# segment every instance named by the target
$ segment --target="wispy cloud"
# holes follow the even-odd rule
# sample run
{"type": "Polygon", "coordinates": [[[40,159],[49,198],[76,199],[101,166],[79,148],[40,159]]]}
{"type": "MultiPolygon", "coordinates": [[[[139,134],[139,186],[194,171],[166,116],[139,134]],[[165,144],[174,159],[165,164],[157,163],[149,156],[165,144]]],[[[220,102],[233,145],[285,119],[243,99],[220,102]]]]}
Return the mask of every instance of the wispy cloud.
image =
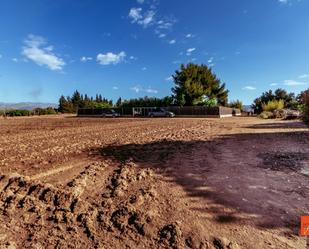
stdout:
{"type": "Polygon", "coordinates": [[[144,26],[145,27],[146,27],[151,24],[152,24],[152,23],[154,20],[155,12],[151,10],[149,11],[147,11],[142,20],[138,21],[138,23],[144,26]]]}
{"type": "Polygon", "coordinates": [[[270,86],[277,86],[279,84],[277,83],[270,83],[270,86]]]}
{"type": "Polygon", "coordinates": [[[154,22],[155,18],[155,11],[151,10],[149,10],[143,13],[142,10],[143,12],[142,8],[131,8],[128,15],[131,20],[132,23],[136,23],[143,26],[145,28],[152,24],[154,22]]]}
{"type": "Polygon", "coordinates": [[[123,61],[126,56],[126,53],[123,51],[117,54],[111,53],[113,52],[109,52],[105,54],[103,54],[99,53],[97,56],[97,61],[102,65],[108,65],[112,64],[115,65],[123,61]]]}
{"type": "Polygon", "coordinates": [[[279,3],[285,5],[292,5],[294,1],[295,2],[299,2],[302,0],[275,0],[279,3]]]}
{"type": "Polygon", "coordinates": [[[298,77],[300,79],[302,79],[309,78],[309,74],[303,74],[298,77]]]}
{"type": "Polygon", "coordinates": [[[150,88],[148,88],[144,90],[146,91],[144,92],[151,93],[157,94],[158,92],[158,90],[150,88]]]}
{"type": "Polygon", "coordinates": [[[132,23],[136,23],[139,20],[143,18],[142,12],[142,8],[131,8],[129,12],[129,18],[131,18],[132,23]]]}
{"type": "Polygon", "coordinates": [[[47,66],[49,69],[54,70],[62,70],[66,63],[63,60],[63,59],[53,53],[53,46],[47,45],[46,41],[43,37],[30,34],[28,37],[24,42],[25,46],[22,49],[22,55],[24,55],[27,59],[31,60],[40,66],[47,66]]]}
{"type": "Polygon", "coordinates": [[[172,40],[171,41],[170,39],[169,44],[171,44],[171,45],[176,43],[176,40],[174,39],[172,40]]]}
{"type": "Polygon", "coordinates": [[[307,85],[307,83],[305,82],[301,82],[293,80],[285,80],[283,84],[286,86],[298,86],[307,85]]]}
{"type": "Polygon", "coordinates": [[[84,56],[80,58],[80,61],[85,62],[93,60],[93,58],[92,57],[88,57],[84,56]]]}
{"type": "Polygon", "coordinates": [[[188,50],[187,48],[186,55],[189,56],[193,53],[191,52],[193,52],[197,49],[195,48],[189,48],[188,50]]]}
{"type": "Polygon", "coordinates": [[[214,59],[216,58],[213,57],[211,57],[207,60],[208,66],[212,67],[215,66],[214,59]]]}
{"type": "Polygon", "coordinates": [[[174,24],[174,21],[167,21],[161,20],[157,22],[157,29],[167,30],[171,29],[174,24]]]}
{"type": "Polygon", "coordinates": [[[245,90],[256,90],[256,87],[252,86],[246,86],[241,89],[245,90]]]}
{"type": "Polygon", "coordinates": [[[130,88],[130,89],[135,92],[137,93],[144,92],[144,93],[147,92],[145,93],[157,94],[158,92],[159,91],[150,87],[146,88],[141,87],[140,85],[137,85],[130,88]]]}
{"type": "Polygon", "coordinates": [[[170,32],[173,26],[176,22],[175,18],[171,16],[161,16],[158,12],[158,8],[159,1],[155,0],[151,0],[147,1],[137,0],[139,4],[144,4],[143,7],[132,7],[129,11],[129,12],[128,16],[131,21],[131,23],[137,24],[142,26],[145,28],[152,26],[154,29],[155,34],[160,38],[162,38],[166,37],[167,33],[170,32]]]}
{"type": "Polygon", "coordinates": [[[18,62],[18,59],[16,58],[12,58],[13,63],[14,62],[18,62]]]}
{"type": "Polygon", "coordinates": [[[185,35],[186,38],[190,38],[194,37],[194,35],[190,33],[189,33],[185,35]]]}
{"type": "Polygon", "coordinates": [[[129,59],[132,60],[137,60],[137,57],[133,56],[130,56],[129,59]]]}
{"type": "Polygon", "coordinates": [[[173,27],[176,22],[176,19],[172,17],[163,17],[158,21],[156,22],[155,31],[155,32],[158,36],[160,38],[166,37],[166,33],[172,32],[171,31],[173,27]]]}
{"type": "Polygon", "coordinates": [[[114,90],[118,90],[120,88],[116,86],[113,86],[112,89],[114,90]]]}

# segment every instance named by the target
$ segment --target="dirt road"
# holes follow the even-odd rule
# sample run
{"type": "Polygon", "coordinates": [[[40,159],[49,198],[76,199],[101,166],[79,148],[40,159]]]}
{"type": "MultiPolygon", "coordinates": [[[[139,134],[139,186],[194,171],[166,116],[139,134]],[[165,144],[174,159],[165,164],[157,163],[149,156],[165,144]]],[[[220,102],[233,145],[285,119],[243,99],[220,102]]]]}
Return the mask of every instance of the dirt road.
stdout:
{"type": "Polygon", "coordinates": [[[0,119],[0,245],[5,248],[228,248],[305,248],[305,239],[298,236],[300,216],[309,214],[309,131],[301,122],[265,120],[253,118],[204,119],[89,119],[66,117],[23,118],[0,119]]]}

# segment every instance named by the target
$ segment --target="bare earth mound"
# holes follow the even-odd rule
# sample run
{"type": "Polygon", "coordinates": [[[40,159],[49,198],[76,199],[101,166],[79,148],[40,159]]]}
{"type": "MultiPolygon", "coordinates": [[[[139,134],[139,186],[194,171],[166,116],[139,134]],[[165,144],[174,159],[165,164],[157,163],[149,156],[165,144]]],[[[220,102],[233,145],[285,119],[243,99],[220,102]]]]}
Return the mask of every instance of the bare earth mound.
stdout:
{"type": "Polygon", "coordinates": [[[300,216],[309,213],[308,193],[309,187],[309,131],[302,123],[295,121],[266,121],[253,118],[209,119],[86,119],[58,117],[0,119],[0,248],[229,248],[305,248],[305,239],[298,236],[300,216]]]}

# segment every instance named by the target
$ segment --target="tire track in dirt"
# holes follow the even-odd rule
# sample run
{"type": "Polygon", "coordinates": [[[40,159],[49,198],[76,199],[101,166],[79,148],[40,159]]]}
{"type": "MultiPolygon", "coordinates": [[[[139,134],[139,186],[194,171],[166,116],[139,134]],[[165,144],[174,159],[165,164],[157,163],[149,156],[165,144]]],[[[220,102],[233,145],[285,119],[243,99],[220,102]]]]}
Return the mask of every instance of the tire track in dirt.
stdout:
{"type": "Polygon", "coordinates": [[[45,172],[34,175],[30,177],[33,180],[35,180],[46,177],[53,175],[58,174],[71,169],[77,166],[75,165],[68,165],[66,166],[62,166],[54,168],[56,169],[49,170],[45,172]]]}
{"type": "MultiPolygon", "coordinates": [[[[174,249],[187,248],[187,245],[200,245],[196,248],[212,248],[211,245],[224,245],[219,239],[214,239],[211,243],[204,238],[197,239],[185,234],[181,230],[180,223],[166,218],[162,219],[162,212],[170,207],[169,200],[163,201],[167,207],[162,209],[162,199],[158,197],[158,193],[154,187],[155,179],[151,169],[139,169],[132,161],[118,166],[109,176],[105,189],[98,189],[99,195],[94,199],[83,199],[85,189],[94,182],[99,175],[108,165],[100,163],[89,165],[63,188],[59,188],[17,174],[0,176],[0,223],[6,224],[0,228],[0,232],[8,236],[0,238],[0,246],[7,245],[26,248],[44,248],[48,247],[59,248],[168,248],[174,249]]],[[[228,242],[231,246],[236,243],[228,242]]]]}

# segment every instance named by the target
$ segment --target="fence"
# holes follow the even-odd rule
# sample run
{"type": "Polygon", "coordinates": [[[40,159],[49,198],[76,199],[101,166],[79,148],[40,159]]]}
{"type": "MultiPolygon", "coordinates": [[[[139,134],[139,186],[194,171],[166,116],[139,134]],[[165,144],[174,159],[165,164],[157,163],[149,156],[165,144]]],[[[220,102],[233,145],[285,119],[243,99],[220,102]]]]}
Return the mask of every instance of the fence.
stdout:
{"type": "Polygon", "coordinates": [[[225,107],[219,107],[220,118],[221,117],[237,116],[241,116],[241,111],[240,109],[225,107]]]}
{"type": "Polygon", "coordinates": [[[112,109],[116,112],[122,115],[123,116],[131,116],[133,115],[133,111],[131,107],[125,107],[123,108],[86,108],[78,109],[78,116],[99,116],[103,114],[105,110],[112,109]]]}
{"type": "MultiPolygon", "coordinates": [[[[165,110],[172,112],[177,116],[198,117],[217,117],[222,118],[220,117],[240,116],[242,112],[238,109],[225,107],[215,107],[193,106],[170,106],[168,107],[164,107],[165,110]]],[[[122,108],[113,108],[115,111],[123,116],[139,116],[143,117],[148,116],[149,112],[157,107],[138,107],[134,108],[135,112],[133,115],[133,107],[124,107],[122,108]]],[[[102,109],[78,109],[78,116],[99,116],[103,114],[106,108],[102,109]]]]}

